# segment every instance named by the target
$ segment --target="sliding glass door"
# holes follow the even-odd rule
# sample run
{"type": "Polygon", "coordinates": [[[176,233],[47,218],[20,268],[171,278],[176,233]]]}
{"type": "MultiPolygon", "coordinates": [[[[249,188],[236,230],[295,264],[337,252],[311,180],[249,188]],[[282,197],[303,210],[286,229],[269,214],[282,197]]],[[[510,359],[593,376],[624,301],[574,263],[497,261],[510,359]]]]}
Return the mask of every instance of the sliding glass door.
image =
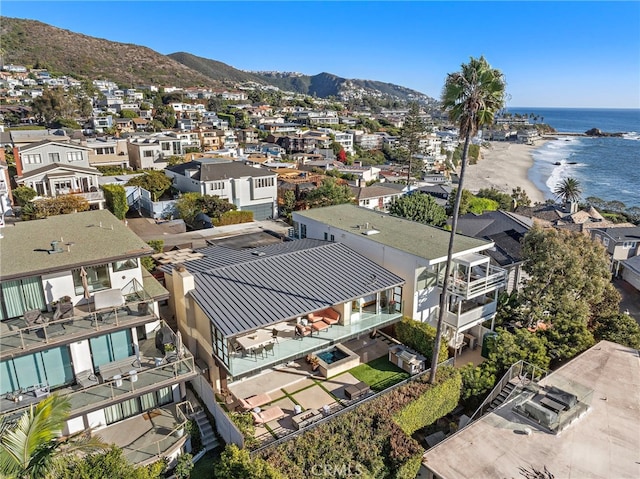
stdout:
{"type": "Polygon", "coordinates": [[[3,282],[0,286],[2,297],[0,312],[0,319],[7,319],[22,316],[25,311],[36,309],[43,311],[46,309],[46,304],[43,290],[41,277],[32,277],[23,279],[3,282]]]}

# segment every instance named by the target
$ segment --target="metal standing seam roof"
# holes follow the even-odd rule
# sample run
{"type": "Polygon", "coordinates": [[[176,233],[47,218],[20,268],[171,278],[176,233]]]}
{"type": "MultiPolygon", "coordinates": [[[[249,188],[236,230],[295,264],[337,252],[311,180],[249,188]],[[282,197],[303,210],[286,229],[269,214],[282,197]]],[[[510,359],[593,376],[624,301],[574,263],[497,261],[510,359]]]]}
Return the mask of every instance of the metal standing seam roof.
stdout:
{"type": "Polygon", "coordinates": [[[89,211],[49,217],[45,219],[19,222],[1,229],[3,237],[0,241],[0,279],[5,280],[59,271],[67,271],[82,265],[103,264],[120,259],[147,255],[153,252],[152,248],[148,245],[112,214],[106,210],[89,211]],[[52,249],[51,242],[54,240],[59,241],[58,247],[64,252],[53,254],[47,252],[52,249]]]}
{"type": "MultiPolygon", "coordinates": [[[[195,273],[195,289],[189,293],[222,334],[227,337],[266,326],[390,288],[404,284],[404,280],[340,243],[326,243],[302,249],[292,241],[279,246],[293,248],[288,252],[262,257],[236,264],[195,273]]],[[[186,262],[185,267],[191,272],[194,264],[202,260],[186,262]]]]}
{"type": "MultiPolygon", "coordinates": [[[[388,214],[349,204],[339,205],[294,212],[295,215],[321,222],[338,229],[354,234],[362,234],[366,229],[365,224],[369,226],[368,230],[378,230],[376,234],[364,236],[367,240],[380,243],[430,261],[446,259],[448,247],[450,232],[443,229],[392,216],[388,214]]],[[[477,239],[457,233],[454,245],[454,255],[474,250],[488,249],[493,243],[481,239],[477,239]]]]}

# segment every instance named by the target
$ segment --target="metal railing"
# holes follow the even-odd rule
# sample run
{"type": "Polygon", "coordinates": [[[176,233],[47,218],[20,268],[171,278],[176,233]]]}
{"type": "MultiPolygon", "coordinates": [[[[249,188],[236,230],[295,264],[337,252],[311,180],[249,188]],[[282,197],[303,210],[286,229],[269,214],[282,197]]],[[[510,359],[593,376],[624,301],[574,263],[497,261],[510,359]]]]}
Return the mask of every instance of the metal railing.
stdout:
{"type": "MultiPolygon", "coordinates": [[[[471,423],[475,419],[480,417],[485,414],[492,403],[502,392],[509,382],[516,378],[521,384],[525,384],[529,381],[535,383],[546,377],[548,371],[522,360],[520,360],[511,366],[470,418],[467,424],[471,423]]],[[[515,387],[508,395],[503,402],[507,401],[516,389],[515,387]]]]}
{"type": "MultiPolygon", "coordinates": [[[[489,265],[488,268],[488,274],[477,279],[468,281],[465,279],[456,278],[451,274],[448,289],[449,293],[463,297],[474,297],[502,286],[506,283],[507,277],[507,273],[504,269],[489,265]]],[[[438,282],[439,286],[442,287],[445,279],[441,277],[438,282]]]]}

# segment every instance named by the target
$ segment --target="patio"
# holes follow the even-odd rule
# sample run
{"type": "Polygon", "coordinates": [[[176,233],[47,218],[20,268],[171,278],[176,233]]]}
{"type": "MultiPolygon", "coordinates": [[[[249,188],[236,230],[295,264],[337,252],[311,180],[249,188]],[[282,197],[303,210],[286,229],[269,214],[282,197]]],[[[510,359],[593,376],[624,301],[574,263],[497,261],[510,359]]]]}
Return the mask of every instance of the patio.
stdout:
{"type": "MultiPolygon", "coordinates": [[[[267,392],[272,399],[268,404],[260,407],[264,409],[274,406],[280,407],[284,413],[284,417],[256,426],[255,437],[262,444],[269,442],[297,431],[292,418],[304,411],[317,411],[320,418],[330,415],[362,399],[367,396],[354,400],[348,399],[344,389],[361,381],[349,372],[342,373],[324,380],[303,358],[290,363],[286,366],[267,371],[248,379],[234,382],[229,385],[229,391],[237,398],[246,398],[267,392]]],[[[363,363],[386,356],[391,342],[380,335],[374,339],[367,335],[344,343],[346,347],[357,353],[363,363]]],[[[227,408],[233,411],[237,403],[229,403],[227,408]]]]}

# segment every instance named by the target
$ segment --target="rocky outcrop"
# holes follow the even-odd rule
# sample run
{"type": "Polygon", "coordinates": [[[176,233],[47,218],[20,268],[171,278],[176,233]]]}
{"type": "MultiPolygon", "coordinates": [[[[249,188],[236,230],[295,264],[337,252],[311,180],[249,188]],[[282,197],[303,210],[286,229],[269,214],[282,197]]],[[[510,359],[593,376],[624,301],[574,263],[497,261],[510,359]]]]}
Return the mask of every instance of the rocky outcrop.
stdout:
{"type": "Polygon", "coordinates": [[[623,133],[619,132],[613,133],[602,132],[599,128],[593,128],[585,132],[585,135],[589,136],[600,137],[622,137],[623,133]]]}

